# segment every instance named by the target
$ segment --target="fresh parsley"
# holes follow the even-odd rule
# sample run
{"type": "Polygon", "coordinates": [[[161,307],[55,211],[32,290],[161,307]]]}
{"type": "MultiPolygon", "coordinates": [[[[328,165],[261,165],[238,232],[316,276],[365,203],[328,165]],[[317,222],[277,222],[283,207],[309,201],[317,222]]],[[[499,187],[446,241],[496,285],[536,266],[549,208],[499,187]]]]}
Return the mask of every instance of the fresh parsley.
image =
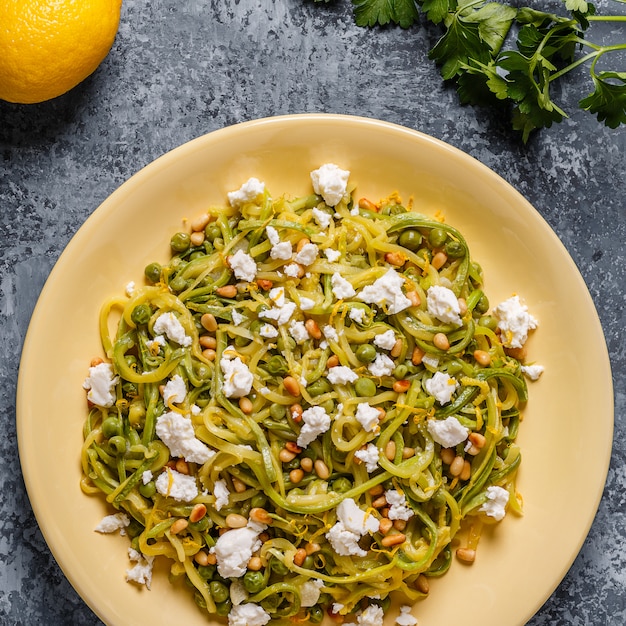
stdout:
{"type": "Polygon", "coordinates": [[[615,128],[626,123],[626,72],[609,69],[599,70],[598,62],[602,59],[604,65],[626,54],[626,40],[602,46],[586,37],[590,24],[600,22],[625,23],[626,15],[596,15],[596,6],[585,0],[561,0],[563,15],[526,7],[519,8],[515,0],[500,2],[485,0],[351,0],[357,25],[370,28],[392,24],[406,29],[419,23],[421,18],[441,29],[441,36],[428,55],[437,65],[444,80],[455,84],[461,103],[482,106],[505,106],[509,107],[512,127],[520,132],[525,143],[533,131],[563,120],[568,114],[554,98],[554,85],[568,73],[584,65],[588,66],[592,91],[578,102],[579,107],[593,114],[608,127],[615,128]]]}

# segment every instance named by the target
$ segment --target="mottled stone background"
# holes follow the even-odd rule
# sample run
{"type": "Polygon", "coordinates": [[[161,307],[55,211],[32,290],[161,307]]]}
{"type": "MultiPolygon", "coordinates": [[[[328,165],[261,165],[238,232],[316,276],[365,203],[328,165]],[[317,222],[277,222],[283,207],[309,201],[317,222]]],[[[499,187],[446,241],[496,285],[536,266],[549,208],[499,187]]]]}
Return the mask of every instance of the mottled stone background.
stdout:
{"type": "MultiPolygon", "coordinates": [[[[0,287],[1,319],[0,402],[2,472],[0,478],[0,624],[96,625],[99,621],[71,588],[50,554],[34,520],[19,468],[15,427],[15,391],[21,347],[31,313],[45,279],[67,242],[95,208],[129,176],[167,151],[195,137],[233,123],[278,114],[316,112],[355,114],[386,120],[417,129],[455,145],[491,167],[527,197],[552,226],[573,257],[587,283],[603,325],[612,362],[616,405],[615,446],[603,500],[584,547],[557,591],[531,621],[531,626],[625,624],[626,542],[626,454],[625,349],[626,129],[608,130],[588,114],[575,110],[576,101],[590,90],[584,69],[557,89],[558,99],[572,114],[564,123],[534,135],[525,147],[497,114],[459,105],[455,91],[444,85],[426,53],[438,37],[436,28],[425,27],[366,30],[354,26],[349,0],[315,4],[310,0],[154,0],[148,3],[125,0],[119,33],[111,53],[94,75],[67,95],[42,105],[18,106],[0,102],[0,287]]],[[[625,26],[616,24],[599,34],[626,39],[625,26]]],[[[615,2],[599,2],[600,11],[621,10],[615,2]]],[[[599,418],[589,405],[589,428],[599,418]]],[[[460,620],[470,607],[459,607],[460,620]]]]}

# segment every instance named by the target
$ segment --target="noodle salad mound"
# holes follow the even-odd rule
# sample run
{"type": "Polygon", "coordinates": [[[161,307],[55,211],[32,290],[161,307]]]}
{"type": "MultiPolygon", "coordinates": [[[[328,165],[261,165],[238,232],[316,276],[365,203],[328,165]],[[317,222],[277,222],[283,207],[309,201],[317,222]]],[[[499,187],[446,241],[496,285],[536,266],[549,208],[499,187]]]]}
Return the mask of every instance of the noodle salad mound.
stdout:
{"type": "Polygon", "coordinates": [[[455,556],[468,564],[474,560],[482,526],[500,521],[509,512],[522,513],[515,480],[521,457],[516,439],[527,394],[526,379],[536,380],[544,368],[525,363],[525,341],[537,323],[517,294],[492,308],[484,292],[481,267],[472,259],[462,234],[442,220],[421,215],[394,193],[384,200],[356,199],[347,171],[328,163],[311,173],[312,194],[299,198],[272,197],[264,183],[253,177],[228,195],[228,205],[212,207],[171,238],[171,259],[145,267],[146,285],[128,284],[125,294],[103,303],[100,330],[105,357],[93,359],[84,385],[89,403],[82,453],[84,493],[104,496],[112,509],[95,530],[124,533],[130,539],[128,581],[150,587],[154,558],[169,558],[171,581],[185,580],[199,608],[227,619],[229,626],[319,623],[329,614],[336,623],[379,626],[390,611],[392,594],[401,600],[396,625],[417,624],[410,607],[429,592],[429,578],[443,576],[455,556]]]}

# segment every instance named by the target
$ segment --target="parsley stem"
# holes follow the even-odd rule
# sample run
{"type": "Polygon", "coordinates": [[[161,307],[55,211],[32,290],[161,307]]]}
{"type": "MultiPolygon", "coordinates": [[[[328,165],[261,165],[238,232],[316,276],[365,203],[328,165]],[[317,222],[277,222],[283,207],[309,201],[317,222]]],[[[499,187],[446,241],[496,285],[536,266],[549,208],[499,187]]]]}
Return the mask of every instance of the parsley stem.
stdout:
{"type": "Polygon", "coordinates": [[[598,22],[619,22],[626,21],[626,15],[623,16],[619,15],[612,15],[610,16],[587,16],[586,18],[589,22],[593,21],[598,22]]]}
{"type": "Polygon", "coordinates": [[[593,59],[592,70],[598,60],[603,54],[620,50],[626,50],[626,43],[622,44],[617,44],[609,46],[599,46],[583,39],[577,39],[580,44],[585,45],[594,49],[595,50],[581,57],[569,65],[556,72],[549,77],[549,82],[559,78],[580,65],[584,64],[591,59],[593,59]]]}

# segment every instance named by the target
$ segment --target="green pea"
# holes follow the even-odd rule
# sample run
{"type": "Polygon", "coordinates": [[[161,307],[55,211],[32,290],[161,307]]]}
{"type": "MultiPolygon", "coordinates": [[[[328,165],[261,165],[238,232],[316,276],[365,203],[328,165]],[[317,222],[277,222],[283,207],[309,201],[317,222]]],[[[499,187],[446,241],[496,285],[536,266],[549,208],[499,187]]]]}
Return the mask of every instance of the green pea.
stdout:
{"type": "Polygon", "coordinates": [[[487,315],[483,316],[479,319],[479,325],[490,329],[494,331],[497,327],[498,321],[494,316],[487,315]]]}
{"type": "Polygon", "coordinates": [[[261,327],[262,327],[264,323],[259,320],[254,320],[250,325],[249,329],[252,334],[256,336],[257,335],[259,335],[261,327]]]}
{"type": "Polygon", "coordinates": [[[184,232],[178,232],[173,235],[170,241],[170,245],[173,250],[178,253],[185,252],[190,246],[191,242],[189,234],[184,232]]]}
{"type": "Polygon", "coordinates": [[[464,246],[460,242],[454,241],[448,241],[445,245],[445,251],[447,256],[454,259],[463,257],[466,251],[464,246]]]}
{"type": "Polygon", "coordinates": [[[313,397],[315,397],[330,392],[332,388],[328,380],[324,378],[320,378],[309,385],[307,388],[308,393],[313,397]]]}
{"type": "Polygon", "coordinates": [[[216,565],[207,565],[205,566],[199,566],[197,569],[199,576],[205,580],[210,580],[214,576],[216,569],[216,565]]]}
{"type": "Polygon", "coordinates": [[[401,214],[407,212],[407,210],[404,206],[399,204],[395,204],[389,208],[389,215],[396,215],[401,214]]]}
{"type": "Polygon", "coordinates": [[[118,454],[122,454],[126,452],[126,440],[123,436],[119,435],[115,435],[109,439],[109,446],[118,454]]]}
{"type": "Polygon", "coordinates": [[[447,369],[448,374],[453,376],[461,372],[463,368],[463,364],[458,361],[453,361],[448,364],[447,369]]]}
{"type": "Polygon", "coordinates": [[[211,375],[211,369],[205,364],[200,362],[194,365],[194,370],[197,377],[201,380],[207,380],[211,375]]]}
{"type": "Polygon", "coordinates": [[[448,234],[444,229],[440,228],[433,228],[430,232],[428,238],[429,244],[434,248],[439,248],[443,247],[446,242],[448,238],[448,234]]]}
{"type": "Polygon", "coordinates": [[[303,560],[302,567],[305,569],[315,569],[315,562],[313,556],[309,555],[303,560]]]}
{"type": "Polygon", "coordinates": [[[401,380],[405,378],[407,376],[408,372],[408,366],[405,364],[399,364],[399,365],[395,367],[392,374],[395,379],[396,377],[396,380],[401,380]]]}
{"type": "Polygon", "coordinates": [[[139,490],[140,494],[146,498],[151,498],[155,495],[156,491],[156,486],[154,481],[151,481],[147,483],[139,485],[139,490]]]}
{"type": "Polygon", "coordinates": [[[286,359],[280,355],[273,355],[267,363],[266,368],[269,373],[273,375],[282,375],[288,373],[288,365],[286,359]]]}
{"type": "Polygon", "coordinates": [[[292,337],[288,337],[286,341],[281,337],[277,341],[277,346],[278,350],[282,352],[287,351],[293,351],[296,347],[296,342],[292,337]]]}
{"type": "Polygon", "coordinates": [[[214,243],[217,238],[221,238],[222,234],[220,227],[215,223],[211,223],[206,226],[205,231],[205,237],[209,242],[214,243]]]}
{"type": "Polygon", "coordinates": [[[176,276],[169,284],[170,288],[175,292],[178,293],[182,292],[187,286],[186,280],[181,276],[176,276]]]}
{"type": "Polygon", "coordinates": [[[234,343],[236,347],[242,347],[246,346],[250,343],[249,342],[248,338],[240,335],[237,335],[235,338],[234,343]]]}
{"type": "Polygon", "coordinates": [[[327,414],[331,415],[334,412],[335,408],[335,401],[331,399],[330,399],[318,405],[320,406],[325,410],[327,414]]]}
{"type": "Polygon", "coordinates": [[[350,259],[350,264],[355,267],[364,269],[368,267],[368,261],[366,257],[362,255],[352,255],[350,259]]]}
{"type": "Polygon", "coordinates": [[[146,304],[141,304],[136,306],[131,313],[131,319],[134,324],[138,325],[142,325],[147,323],[150,319],[152,312],[150,306],[146,304]]]}
{"type": "Polygon", "coordinates": [[[102,423],[101,429],[104,437],[108,439],[112,437],[120,435],[122,432],[122,423],[120,419],[116,417],[107,417],[102,423]]]}
{"type": "Polygon", "coordinates": [[[488,297],[484,294],[482,294],[477,303],[474,310],[481,314],[486,313],[489,308],[489,302],[488,297]]]}
{"type": "Polygon", "coordinates": [[[332,490],[338,493],[345,493],[352,488],[352,482],[348,478],[344,477],[340,477],[332,482],[332,490]]]}
{"type": "Polygon", "coordinates": [[[254,508],[258,508],[263,507],[266,505],[267,501],[267,497],[265,494],[261,493],[257,493],[252,497],[251,502],[251,507],[254,508]]]}
{"type": "Polygon", "coordinates": [[[322,622],[324,618],[325,614],[323,608],[318,605],[309,608],[309,620],[311,623],[318,624],[322,622]]]}
{"type": "Polygon", "coordinates": [[[219,581],[211,581],[209,584],[209,590],[214,601],[218,604],[226,602],[229,598],[229,590],[226,585],[219,581]]]}
{"type": "Polygon", "coordinates": [[[265,585],[265,578],[263,572],[259,571],[247,571],[243,578],[243,584],[245,588],[248,592],[252,594],[257,593],[263,589],[265,585]]]}
{"type": "Polygon", "coordinates": [[[161,273],[162,267],[157,263],[151,263],[144,269],[144,273],[150,282],[155,283],[159,282],[161,278],[161,273]]]}
{"type": "Polygon", "coordinates": [[[384,613],[388,613],[386,612],[390,609],[391,599],[388,595],[386,597],[378,601],[379,606],[381,607],[384,613]]]}
{"type": "Polygon", "coordinates": [[[289,570],[287,566],[277,558],[272,558],[269,563],[272,570],[279,576],[283,576],[287,574],[289,570]]]}
{"type": "Polygon", "coordinates": [[[372,379],[366,378],[359,378],[355,384],[355,391],[358,396],[367,397],[371,397],[376,395],[377,389],[376,383],[372,379]]]}
{"type": "Polygon", "coordinates": [[[210,516],[205,515],[202,519],[196,522],[189,522],[188,528],[194,531],[203,532],[212,527],[212,522],[210,516]]]}
{"type": "Polygon", "coordinates": [[[422,235],[416,230],[411,229],[407,229],[402,232],[398,240],[399,244],[407,249],[412,251],[416,251],[420,246],[422,242],[422,235]]]}
{"type": "Polygon", "coordinates": [[[277,403],[273,403],[270,407],[270,415],[274,420],[279,421],[283,419],[286,415],[286,407],[283,405],[277,403]]]}
{"type": "Polygon", "coordinates": [[[216,614],[220,616],[227,616],[230,612],[232,608],[232,601],[229,599],[225,601],[220,603],[216,603],[216,614]]]}
{"type": "Polygon", "coordinates": [[[362,344],[357,348],[356,352],[356,356],[359,361],[363,363],[371,363],[376,359],[377,353],[376,349],[373,345],[369,344],[362,344]]]}

